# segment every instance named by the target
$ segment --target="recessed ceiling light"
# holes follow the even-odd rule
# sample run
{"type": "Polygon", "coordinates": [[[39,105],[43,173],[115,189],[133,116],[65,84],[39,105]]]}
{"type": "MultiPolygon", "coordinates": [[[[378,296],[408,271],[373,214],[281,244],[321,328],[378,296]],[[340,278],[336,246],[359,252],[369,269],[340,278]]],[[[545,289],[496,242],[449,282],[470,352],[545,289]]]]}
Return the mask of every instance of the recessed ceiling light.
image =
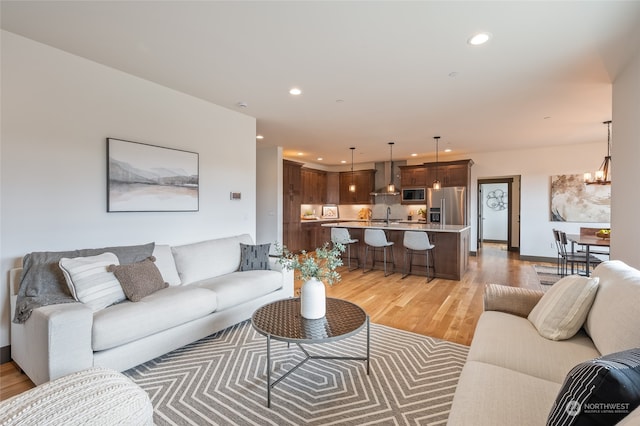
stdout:
{"type": "Polygon", "coordinates": [[[415,153],[412,153],[411,156],[413,157],[415,157],[419,154],[415,153]]]}
{"type": "Polygon", "coordinates": [[[303,92],[298,88],[293,88],[288,92],[292,95],[299,95],[303,92]]]}
{"type": "Polygon", "coordinates": [[[298,152],[297,155],[298,156],[300,156],[305,155],[301,152],[298,152]]]}
{"type": "Polygon", "coordinates": [[[481,32],[474,35],[468,39],[468,43],[475,46],[476,45],[481,45],[485,43],[490,40],[491,36],[491,34],[486,32],[481,32]]]}
{"type": "Polygon", "coordinates": [[[319,157],[318,156],[317,161],[323,161],[323,157],[319,157]]]}
{"type": "Polygon", "coordinates": [[[260,135],[257,135],[256,138],[257,139],[261,140],[264,139],[264,136],[260,135]]]}
{"type": "Polygon", "coordinates": [[[345,160],[341,160],[342,165],[343,164],[346,164],[348,162],[345,160]]]}
{"type": "Polygon", "coordinates": [[[448,152],[447,153],[452,151],[452,149],[451,148],[448,148],[444,149],[444,152],[448,152]]]}

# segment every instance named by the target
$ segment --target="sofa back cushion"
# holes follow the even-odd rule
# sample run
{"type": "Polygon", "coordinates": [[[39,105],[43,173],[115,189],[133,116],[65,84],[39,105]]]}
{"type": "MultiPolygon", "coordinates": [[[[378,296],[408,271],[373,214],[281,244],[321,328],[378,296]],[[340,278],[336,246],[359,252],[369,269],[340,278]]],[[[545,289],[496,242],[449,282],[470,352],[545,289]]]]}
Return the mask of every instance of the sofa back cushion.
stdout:
{"type": "Polygon", "coordinates": [[[159,270],[165,282],[166,282],[171,286],[176,286],[181,284],[181,281],[177,271],[175,261],[170,246],[165,244],[156,244],[152,254],[156,258],[155,265],[159,270]]]}
{"type": "Polygon", "coordinates": [[[172,251],[178,272],[183,285],[188,284],[205,279],[222,275],[237,271],[239,267],[241,256],[240,243],[249,244],[253,244],[251,236],[247,234],[237,236],[215,239],[184,245],[172,247],[172,251]]]}
{"type": "Polygon", "coordinates": [[[599,351],[603,355],[622,351],[636,347],[640,347],[640,317],[637,312],[640,301],[640,271],[631,267],[620,261],[605,261],[595,269],[593,276],[599,278],[599,289],[586,320],[584,327],[599,351]]]}

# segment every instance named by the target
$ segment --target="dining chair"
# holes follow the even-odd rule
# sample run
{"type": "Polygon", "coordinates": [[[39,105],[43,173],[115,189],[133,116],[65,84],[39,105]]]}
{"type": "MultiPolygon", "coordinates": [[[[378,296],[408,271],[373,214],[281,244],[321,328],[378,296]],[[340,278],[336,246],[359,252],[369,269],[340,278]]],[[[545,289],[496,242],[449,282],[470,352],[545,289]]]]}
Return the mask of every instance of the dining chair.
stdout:
{"type": "Polygon", "coordinates": [[[378,229],[365,229],[364,235],[365,247],[365,256],[363,264],[363,273],[368,272],[366,269],[366,265],[368,254],[370,247],[373,252],[371,269],[369,271],[373,270],[375,265],[375,250],[383,249],[384,274],[385,277],[391,274],[387,272],[387,248],[390,248],[392,263],[395,273],[395,259],[393,251],[393,247],[394,243],[387,240],[384,230],[378,229]]]}
{"type": "Polygon", "coordinates": [[[586,253],[567,251],[568,240],[565,232],[558,230],[559,246],[562,254],[563,262],[563,267],[560,275],[565,276],[567,275],[568,264],[571,264],[571,275],[575,271],[579,274],[579,270],[574,269],[575,265],[584,264],[585,266],[585,271],[592,265],[597,265],[603,261],[592,254],[587,259],[586,253]]]}
{"type": "Polygon", "coordinates": [[[352,271],[358,268],[359,258],[360,257],[356,257],[356,265],[353,269],[351,266],[351,246],[360,240],[351,238],[348,228],[343,228],[331,227],[331,240],[333,244],[339,243],[346,246],[347,250],[348,266],[348,271],[352,271]]]}
{"type": "Polygon", "coordinates": [[[561,241],[559,231],[556,229],[552,229],[553,233],[554,239],[556,245],[557,257],[557,274],[563,276],[564,266],[564,250],[560,247],[561,241]]]}
{"type": "Polygon", "coordinates": [[[435,261],[433,255],[433,249],[436,247],[430,241],[427,232],[421,231],[404,231],[403,244],[405,248],[404,258],[405,272],[402,278],[404,278],[411,274],[413,255],[416,252],[423,252],[418,254],[426,255],[426,265],[427,282],[432,281],[435,277],[435,261]],[[430,268],[434,271],[430,277],[429,272],[430,268]],[[409,260],[407,264],[407,256],[409,260]]]}

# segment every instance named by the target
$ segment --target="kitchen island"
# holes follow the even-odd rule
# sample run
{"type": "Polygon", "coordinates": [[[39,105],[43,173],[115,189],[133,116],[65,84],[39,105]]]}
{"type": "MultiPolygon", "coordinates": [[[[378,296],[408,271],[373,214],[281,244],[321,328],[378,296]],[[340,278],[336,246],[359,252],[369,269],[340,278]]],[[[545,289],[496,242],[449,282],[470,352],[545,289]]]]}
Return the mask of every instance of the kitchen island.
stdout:
{"type": "MultiPolygon", "coordinates": [[[[435,277],[456,280],[460,280],[468,268],[470,241],[470,227],[466,225],[449,225],[429,224],[417,222],[400,221],[396,222],[374,221],[352,221],[350,222],[337,222],[323,223],[322,227],[335,227],[348,228],[352,238],[360,240],[352,249],[352,257],[358,256],[361,268],[365,253],[364,234],[364,229],[381,229],[385,231],[388,240],[394,242],[394,253],[397,272],[401,273],[404,269],[404,257],[405,249],[403,245],[404,231],[426,231],[431,243],[435,246],[433,253],[435,264],[435,277]]],[[[423,270],[426,262],[426,256],[413,255],[414,273],[423,270]]],[[[376,258],[376,262],[381,261],[381,257],[376,258]]]]}

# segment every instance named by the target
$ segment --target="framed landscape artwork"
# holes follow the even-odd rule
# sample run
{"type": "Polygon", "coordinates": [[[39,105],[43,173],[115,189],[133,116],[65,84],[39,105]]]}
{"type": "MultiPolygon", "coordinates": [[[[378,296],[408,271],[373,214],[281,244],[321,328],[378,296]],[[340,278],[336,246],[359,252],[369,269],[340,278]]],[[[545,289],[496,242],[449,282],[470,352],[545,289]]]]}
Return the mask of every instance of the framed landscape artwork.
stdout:
{"type": "Polygon", "coordinates": [[[606,223],[610,222],[611,212],[611,185],[585,185],[582,175],[577,174],[575,175],[556,175],[551,177],[551,221],[576,222],[599,223],[606,223]]]}
{"type": "Polygon", "coordinates": [[[107,155],[108,159],[107,172],[107,212],[152,212],[165,211],[170,212],[199,210],[199,157],[197,153],[123,140],[107,138],[107,155]]]}

